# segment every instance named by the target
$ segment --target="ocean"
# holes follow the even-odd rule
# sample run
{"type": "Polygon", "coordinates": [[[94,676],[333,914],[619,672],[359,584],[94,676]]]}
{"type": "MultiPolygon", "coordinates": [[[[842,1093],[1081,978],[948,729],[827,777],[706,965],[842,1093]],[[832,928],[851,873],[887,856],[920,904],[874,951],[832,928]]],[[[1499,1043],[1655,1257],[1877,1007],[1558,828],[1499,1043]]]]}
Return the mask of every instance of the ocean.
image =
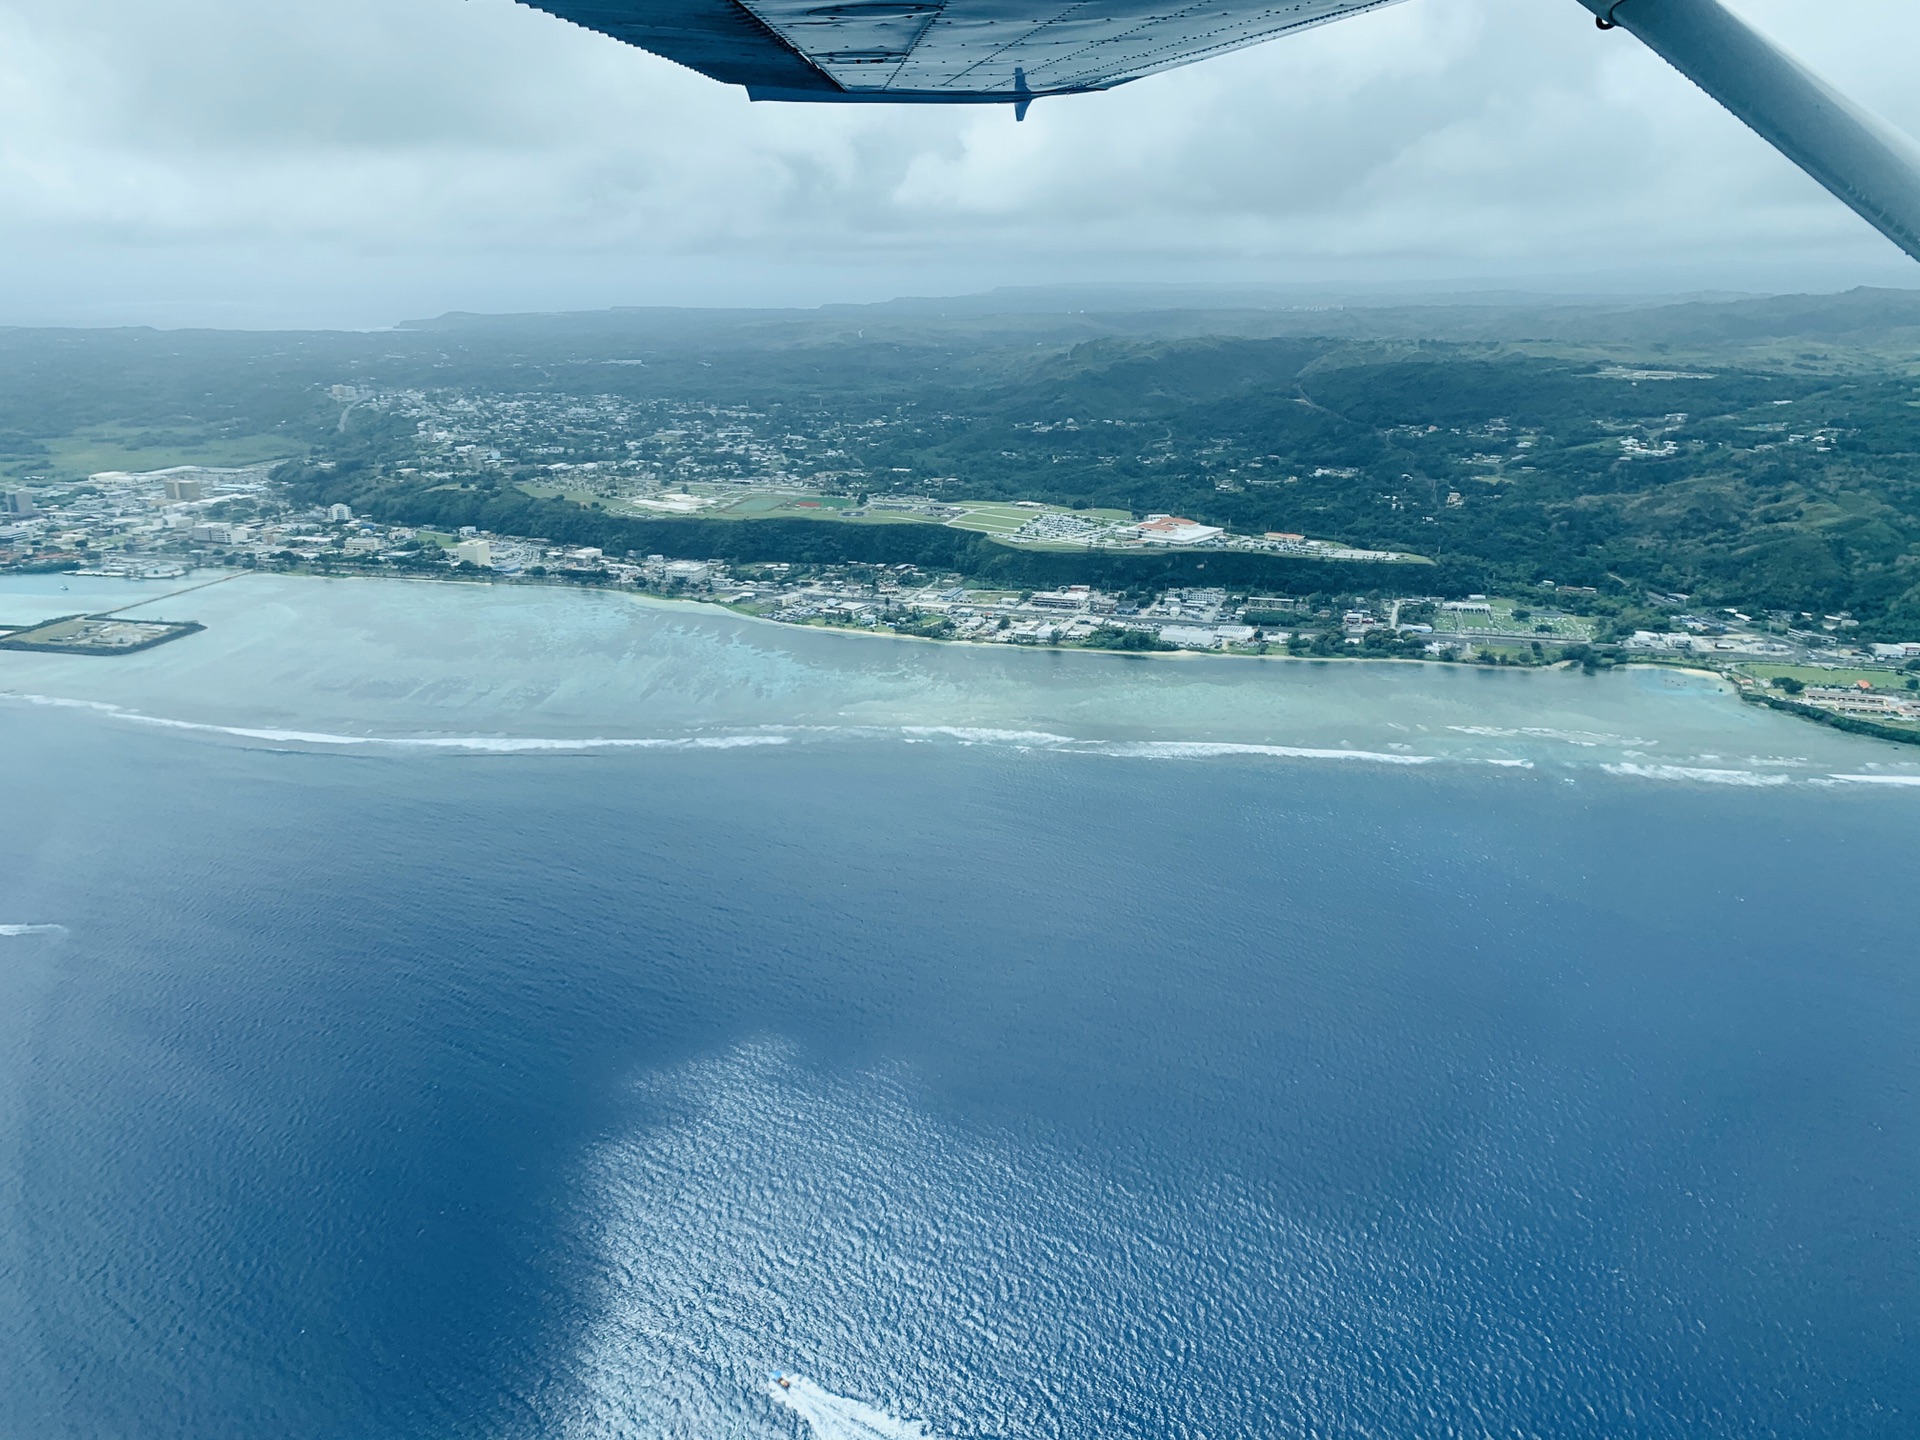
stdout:
{"type": "MultiPolygon", "coordinates": [[[[1025,1437],[1910,1436],[1920,1421],[1920,993],[1912,931],[1920,772],[1907,751],[1745,707],[1708,677],[1102,656],[928,645],[774,627],[695,608],[555,589],[248,577],[152,606],[207,632],[121,659],[0,654],[0,1435],[24,1437],[1025,1437]]],[[[126,583],[43,576],[0,583],[0,622],[126,603],[126,583]]]]}

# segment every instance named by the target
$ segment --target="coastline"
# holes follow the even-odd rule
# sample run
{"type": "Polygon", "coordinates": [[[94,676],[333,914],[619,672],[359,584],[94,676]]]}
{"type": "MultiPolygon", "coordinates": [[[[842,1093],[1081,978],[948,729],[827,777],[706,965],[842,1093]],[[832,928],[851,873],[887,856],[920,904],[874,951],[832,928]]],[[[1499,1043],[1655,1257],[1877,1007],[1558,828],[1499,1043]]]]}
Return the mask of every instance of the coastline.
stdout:
{"type": "MultiPolygon", "coordinates": [[[[999,737],[1029,735],[1048,745],[1264,746],[1379,751],[1412,748],[1439,756],[1572,758],[1554,736],[1647,736],[1655,751],[1625,739],[1618,763],[1629,767],[1696,756],[1682,767],[1715,771],[1725,756],[1808,756],[1807,763],[1837,772],[1876,768],[1862,741],[1914,748],[1901,740],[1772,707],[1804,737],[1740,738],[1760,706],[1720,707],[1740,691],[1739,677],[1704,665],[1630,660],[1607,668],[1637,685],[1590,685],[1569,664],[1493,666],[1396,656],[1089,649],[1071,645],[978,643],[858,626],[789,623],[711,600],[549,580],[239,570],[261,586],[207,586],[195,616],[215,633],[148,661],[50,671],[0,664],[0,675],[17,698],[68,696],[150,716],[283,735],[470,737],[541,743],[701,743],[779,731],[797,740],[843,732],[999,737]],[[1282,671],[1242,665],[1183,665],[1096,669],[1015,661],[1039,651],[1174,660],[1343,660],[1282,671]],[[1694,715],[1634,718],[1636,694],[1716,695],[1721,702],[1694,715]],[[634,632],[593,614],[698,618],[696,627],[634,632]],[[809,634],[923,641],[908,651],[811,644],[809,634]],[[725,626],[745,623],[770,642],[730,649],[725,626]],[[403,698],[398,706],[353,699],[367,683],[403,698]],[[586,593],[628,602],[576,611],[568,598],[586,593]],[[1524,688],[1468,682],[1540,671],[1524,688]],[[305,588],[315,579],[389,581],[386,585],[305,588]],[[1822,731],[1857,748],[1851,761],[1816,740],[1822,731]],[[738,685],[738,701],[715,702],[738,685]],[[468,589],[436,591],[450,579],[468,589]]],[[[96,588],[60,600],[136,614],[184,588],[175,582],[113,607],[96,588]]],[[[47,602],[45,576],[18,592],[47,602]]]]}

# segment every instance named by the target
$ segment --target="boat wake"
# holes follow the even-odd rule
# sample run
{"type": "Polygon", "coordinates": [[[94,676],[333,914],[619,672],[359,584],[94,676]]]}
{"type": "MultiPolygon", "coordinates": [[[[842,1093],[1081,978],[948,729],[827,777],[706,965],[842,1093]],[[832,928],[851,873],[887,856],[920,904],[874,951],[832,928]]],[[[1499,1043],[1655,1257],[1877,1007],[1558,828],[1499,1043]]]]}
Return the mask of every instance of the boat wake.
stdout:
{"type": "Polygon", "coordinates": [[[65,936],[68,932],[65,926],[57,924],[0,924],[0,938],[32,936],[65,936]]]}
{"type": "Polygon", "coordinates": [[[920,1423],[900,1420],[860,1401],[831,1393],[801,1376],[779,1372],[769,1380],[766,1389],[775,1401],[801,1417],[817,1440],[934,1440],[920,1423]]]}

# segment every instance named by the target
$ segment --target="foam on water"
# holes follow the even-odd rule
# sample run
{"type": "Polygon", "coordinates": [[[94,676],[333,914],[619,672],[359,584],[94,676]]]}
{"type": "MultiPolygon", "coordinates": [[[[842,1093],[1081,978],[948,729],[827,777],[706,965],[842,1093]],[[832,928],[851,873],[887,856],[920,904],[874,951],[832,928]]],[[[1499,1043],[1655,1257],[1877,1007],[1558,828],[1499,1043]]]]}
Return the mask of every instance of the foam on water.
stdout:
{"type": "Polygon", "coordinates": [[[335,748],[380,747],[417,750],[509,754],[639,749],[728,749],[789,744],[789,736],[777,734],[747,734],[662,737],[402,736],[355,735],[265,727],[234,726],[156,716],[101,702],[28,694],[7,697],[30,704],[93,711],[124,722],[172,730],[221,735],[270,743],[335,748]]]}
{"type": "Polygon", "coordinates": [[[902,726],[898,733],[921,738],[947,738],[970,744],[995,744],[1031,747],[1071,746],[1081,743],[1073,737],[1048,732],[987,727],[945,726],[902,726]]]}
{"type": "Polygon", "coordinates": [[[1471,736],[1493,738],[1531,738],[1555,740],[1584,748],[1597,748],[1605,746],[1638,748],[1656,746],[1659,741],[1594,732],[1561,730],[1548,727],[1509,727],[1485,725],[1456,725],[1446,727],[1453,732],[1471,736]]]}
{"type": "MultiPolygon", "coordinates": [[[[27,704],[88,710],[126,723],[279,744],[339,749],[364,747],[499,754],[573,753],[610,750],[723,749],[790,744],[795,732],[815,738],[905,738],[911,740],[948,739],[960,744],[1029,750],[1039,748],[1133,759],[1194,760],[1228,757],[1257,757],[1413,766],[1441,763],[1446,756],[1360,749],[1190,740],[1097,741],[1049,732],[961,726],[814,726],[791,733],[772,731],[744,734],[662,737],[406,736],[352,735],[271,727],[226,725],[151,715],[103,702],[31,694],[7,696],[27,704]]],[[[1496,759],[1483,762],[1507,768],[1533,768],[1526,760],[1496,759]]]]}
{"type": "MultiPolygon", "coordinates": [[[[705,748],[843,739],[1094,753],[1160,760],[1223,755],[1297,763],[1410,765],[1409,754],[1452,764],[1555,767],[1598,777],[1600,761],[1712,767],[1705,754],[1789,756],[1740,764],[1750,772],[1869,773],[1878,743],[1743,705],[1720,679],[1635,669],[1591,678],[1555,671],[1497,673],[1453,667],[1224,660],[1149,665],[1118,656],[986,646],[945,646],[772,625],[692,605],[565,589],[255,575],[195,592],[183,617],[209,626],[189,645],[106,665],[64,657],[9,655],[0,670],[13,689],[43,692],[37,703],[83,705],[117,722],[311,750],[513,755],[705,748]]],[[[31,608],[45,581],[0,579],[0,592],[31,608]]],[[[1891,760],[1887,770],[1920,774],[1920,763],[1891,760]]]]}
{"type": "Polygon", "coordinates": [[[1634,778],[1738,786],[1761,787],[1784,786],[1792,783],[1792,777],[1785,774],[1768,774],[1742,769],[1730,769],[1672,764],[1645,764],[1625,762],[1602,765],[1602,769],[1611,774],[1634,778]]]}
{"type": "Polygon", "coordinates": [[[41,923],[37,924],[0,924],[0,937],[47,936],[65,936],[68,932],[65,926],[57,924],[41,923]]]}
{"type": "MultiPolygon", "coordinates": [[[[583,735],[368,733],[182,718],[101,700],[35,693],[0,692],[1,701],[90,712],[116,723],[311,750],[484,755],[574,755],[631,751],[716,750],[841,742],[948,743],[971,747],[1159,761],[1242,759],[1411,767],[1447,764],[1530,772],[1542,765],[1632,779],[1732,786],[1829,785],[1848,781],[1885,787],[1920,786],[1920,774],[1865,775],[1846,772],[1827,777],[1792,773],[1826,768],[1807,757],[1752,755],[1737,769],[1709,753],[1657,761],[1643,753],[1662,742],[1623,734],[1549,727],[1451,724],[1445,731],[1478,739],[1546,742],[1575,748],[1535,759],[1508,753],[1477,753],[1438,741],[1418,748],[1411,742],[1293,744],[1254,739],[1085,737],[1057,730],[1004,725],[845,723],[772,723],[705,726],[691,722],[681,734],[623,735],[603,732],[583,735]],[[1615,759],[1583,758],[1579,753],[1609,750],[1615,759]]],[[[1413,736],[1408,726],[1393,724],[1390,730],[1413,736]]]]}
{"type": "Polygon", "coordinates": [[[1375,751],[1227,742],[1169,741],[1110,742],[1096,747],[1100,753],[1127,758],[1165,759],[1201,759],[1234,756],[1245,756],[1338,761],[1413,766],[1435,763],[1444,757],[1375,751]]]}

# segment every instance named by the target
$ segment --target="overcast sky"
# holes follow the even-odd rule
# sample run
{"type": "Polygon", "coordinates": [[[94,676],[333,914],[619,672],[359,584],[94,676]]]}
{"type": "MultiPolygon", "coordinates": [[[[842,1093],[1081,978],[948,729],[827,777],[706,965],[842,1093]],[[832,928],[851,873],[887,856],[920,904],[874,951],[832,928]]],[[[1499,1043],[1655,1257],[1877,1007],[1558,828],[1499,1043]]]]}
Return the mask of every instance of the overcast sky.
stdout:
{"type": "MultiPolygon", "coordinates": [[[[1624,34],[1601,35],[1573,0],[1419,0],[1096,95],[1038,102],[1023,125],[1003,108],[753,105],[738,91],[505,0],[0,0],[0,323],[378,326],[444,311],[595,308],[616,304],[809,304],[1070,280],[1332,282],[1355,287],[1472,282],[1567,289],[1823,289],[1863,283],[1920,285],[1920,270],[1624,34]]],[[[1920,134],[1920,7],[1911,0],[1735,0],[1736,6],[1852,95],[1920,134]]]]}

